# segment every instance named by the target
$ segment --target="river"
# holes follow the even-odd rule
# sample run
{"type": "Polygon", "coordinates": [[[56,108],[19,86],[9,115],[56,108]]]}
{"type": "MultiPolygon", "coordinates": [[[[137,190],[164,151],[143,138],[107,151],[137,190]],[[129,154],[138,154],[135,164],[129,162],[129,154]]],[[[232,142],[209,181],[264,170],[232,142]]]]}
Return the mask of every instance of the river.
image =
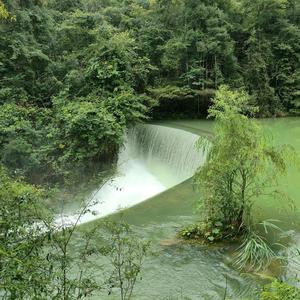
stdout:
{"type": "MultiPolygon", "coordinates": [[[[132,227],[135,232],[143,238],[151,240],[153,247],[158,254],[147,259],[142,274],[143,280],[137,282],[133,299],[183,299],[183,295],[191,299],[223,299],[225,291],[231,299],[254,298],[260,285],[265,282],[263,274],[242,274],[232,266],[232,250],[230,246],[210,247],[181,244],[176,242],[176,232],[183,226],[191,223],[196,219],[195,210],[195,202],[200,196],[193,188],[190,178],[198,166],[204,162],[205,153],[196,150],[194,145],[199,135],[207,138],[211,135],[213,123],[205,120],[181,120],[179,121],[167,121],[146,125],[142,125],[129,131],[126,144],[119,156],[119,176],[105,185],[101,190],[94,194],[97,203],[91,208],[96,212],[83,217],[82,223],[89,222],[114,212],[119,209],[129,207],[121,212],[110,215],[110,219],[118,219],[122,216],[132,227]]],[[[288,200],[260,199],[256,204],[256,214],[258,219],[270,218],[279,220],[284,231],[281,235],[288,236],[283,238],[288,252],[300,241],[299,229],[300,187],[300,172],[296,166],[290,166],[287,176],[280,180],[279,185],[293,201],[288,200]]],[[[261,122],[269,136],[273,136],[275,144],[291,144],[300,155],[300,118],[262,119],[261,122]]],[[[300,275],[299,264],[290,258],[285,269],[280,271],[281,276],[291,276],[300,275]]],[[[118,299],[117,295],[108,296],[104,292],[92,299],[118,299]]],[[[82,227],[88,229],[92,223],[88,223],[82,227]]],[[[278,275],[278,269],[274,274],[270,271],[268,275],[278,275]]],[[[98,270],[100,278],[103,270],[98,270]]]]}

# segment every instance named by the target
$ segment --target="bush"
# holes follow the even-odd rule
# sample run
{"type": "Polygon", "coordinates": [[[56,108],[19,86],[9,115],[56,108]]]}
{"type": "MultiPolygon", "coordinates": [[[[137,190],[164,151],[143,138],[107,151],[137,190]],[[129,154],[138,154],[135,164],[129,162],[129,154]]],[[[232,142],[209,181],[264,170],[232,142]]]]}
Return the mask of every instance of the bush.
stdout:
{"type": "Polygon", "coordinates": [[[189,239],[194,240],[201,240],[205,243],[211,243],[221,241],[228,239],[232,240],[241,234],[239,232],[232,232],[232,225],[225,225],[219,221],[214,222],[209,222],[207,223],[203,222],[199,222],[195,224],[188,226],[184,228],[179,232],[179,236],[184,239],[189,240],[189,239]]]}

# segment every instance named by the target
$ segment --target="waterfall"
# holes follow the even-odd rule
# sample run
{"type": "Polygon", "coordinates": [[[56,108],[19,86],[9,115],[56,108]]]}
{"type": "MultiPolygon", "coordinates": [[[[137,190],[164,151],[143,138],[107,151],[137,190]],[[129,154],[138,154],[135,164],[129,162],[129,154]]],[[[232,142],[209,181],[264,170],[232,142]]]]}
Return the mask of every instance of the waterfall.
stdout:
{"type": "Polygon", "coordinates": [[[128,143],[127,147],[129,147],[131,155],[141,157],[150,168],[154,161],[163,164],[177,177],[178,183],[187,179],[193,175],[197,169],[204,161],[204,152],[197,150],[195,145],[200,136],[181,130],[163,126],[153,125],[140,125],[129,130],[127,137],[128,143]]]}
{"type": "MultiPolygon", "coordinates": [[[[91,194],[93,204],[89,208],[89,212],[80,217],[80,223],[88,222],[100,217],[106,216],[119,210],[133,206],[166,190],[178,184],[191,177],[199,166],[204,162],[205,156],[202,150],[197,150],[195,144],[199,136],[182,130],[162,126],[142,124],[128,130],[125,139],[125,145],[120,151],[118,163],[118,171],[115,177],[104,185],[101,189],[91,194]]],[[[78,214],[69,215],[67,214],[61,214],[57,219],[57,223],[60,225],[72,224],[78,218],[78,214]]]]}

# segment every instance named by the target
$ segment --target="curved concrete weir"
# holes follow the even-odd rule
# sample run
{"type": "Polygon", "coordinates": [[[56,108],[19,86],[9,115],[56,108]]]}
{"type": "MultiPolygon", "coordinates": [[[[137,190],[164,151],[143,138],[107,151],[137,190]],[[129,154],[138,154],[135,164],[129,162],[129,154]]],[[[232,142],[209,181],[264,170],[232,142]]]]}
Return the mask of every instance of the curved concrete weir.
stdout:
{"type": "MultiPolygon", "coordinates": [[[[80,217],[79,223],[85,223],[113,213],[119,210],[133,206],[166,190],[178,184],[191,177],[199,166],[204,162],[205,156],[204,152],[196,149],[196,142],[199,138],[198,135],[182,130],[156,125],[143,124],[130,129],[127,134],[125,144],[121,150],[119,155],[117,175],[100,189],[92,194],[92,204],[89,208],[89,212],[80,217]]],[[[71,224],[77,220],[79,214],[69,215],[65,214],[58,217],[58,223],[66,225],[71,224]]]]}

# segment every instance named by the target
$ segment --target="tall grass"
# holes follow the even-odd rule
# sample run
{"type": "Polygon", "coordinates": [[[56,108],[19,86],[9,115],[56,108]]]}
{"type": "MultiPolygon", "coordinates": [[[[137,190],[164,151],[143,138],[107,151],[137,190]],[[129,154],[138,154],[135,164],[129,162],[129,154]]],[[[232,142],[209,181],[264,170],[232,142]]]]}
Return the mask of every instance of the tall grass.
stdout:
{"type": "MultiPolygon", "coordinates": [[[[240,269],[247,269],[253,271],[257,271],[266,269],[274,259],[281,259],[272,249],[269,244],[266,238],[264,237],[254,229],[248,228],[248,232],[245,237],[244,241],[238,249],[234,262],[234,265],[240,269]]],[[[266,234],[269,233],[268,229],[274,230],[281,231],[281,229],[273,223],[278,220],[265,220],[258,224],[263,228],[266,234]]]]}
{"type": "Polygon", "coordinates": [[[272,261],[277,258],[276,254],[271,248],[268,244],[266,240],[258,234],[254,232],[250,232],[246,237],[243,243],[238,249],[237,254],[234,261],[235,266],[239,269],[248,269],[254,271],[265,269],[269,266],[272,261]]]}

